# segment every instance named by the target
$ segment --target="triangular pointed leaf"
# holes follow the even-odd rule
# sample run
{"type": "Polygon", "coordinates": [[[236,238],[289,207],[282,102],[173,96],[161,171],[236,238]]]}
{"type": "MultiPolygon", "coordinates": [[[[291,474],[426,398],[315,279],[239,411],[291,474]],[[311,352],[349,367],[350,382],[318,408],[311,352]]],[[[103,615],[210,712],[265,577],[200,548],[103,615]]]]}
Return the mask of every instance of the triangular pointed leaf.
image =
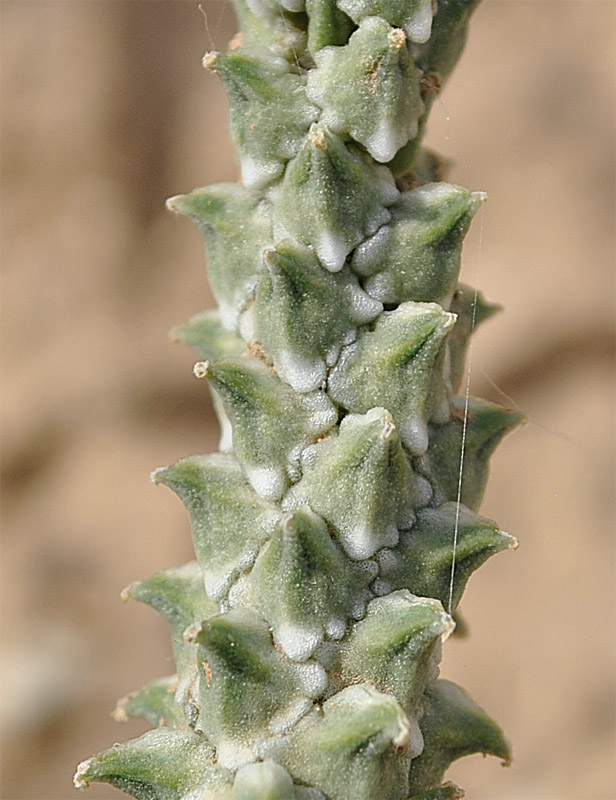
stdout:
{"type": "Polygon", "coordinates": [[[439,0],[432,23],[430,38],[418,48],[417,63],[425,73],[437,73],[443,83],[455,66],[464,48],[467,36],[469,17],[478,4],[480,0],[439,0]]]}
{"type": "Polygon", "coordinates": [[[201,788],[200,797],[215,797],[207,792],[208,785],[213,789],[231,785],[231,773],[214,764],[215,752],[202,737],[190,732],[162,728],[148,732],[139,738],[120,744],[80,764],[75,775],[74,782],[76,787],[83,789],[95,781],[108,783],[140,800],[182,800],[192,791],[201,788]]]}
{"type": "Polygon", "coordinates": [[[410,758],[421,750],[421,736],[417,737],[416,723],[411,723],[392,695],[380,693],[368,683],[348,687],[330,698],[322,707],[322,713],[309,716],[293,731],[280,756],[280,760],[294,779],[318,788],[331,800],[346,800],[351,797],[355,800],[397,800],[405,795],[410,758]]]}
{"type": "Polygon", "coordinates": [[[355,414],[347,415],[340,424],[339,435],[325,438],[304,454],[303,476],[285,499],[284,506],[290,508],[306,503],[329,524],[346,553],[353,559],[369,559],[380,547],[393,546],[398,542],[398,527],[410,527],[414,519],[414,507],[417,495],[412,472],[401,446],[399,436],[390,413],[385,408],[372,408],[364,415],[355,414]]]}
{"type": "Polygon", "coordinates": [[[209,364],[205,362],[196,365],[195,372],[199,377],[207,377],[220,396],[233,427],[233,444],[234,450],[251,484],[261,496],[271,500],[278,500],[285,491],[289,478],[296,473],[300,454],[303,448],[328,431],[337,421],[338,413],[326,394],[320,391],[299,395],[277,377],[270,368],[256,359],[235,358],[209,364]]]}
{"type": "Polygon", "coordinates": [[[499,726],[470,697],[463,689],[450,681],[438,680],[425,691],[424,712],[420,724],[425,743],[424,752],[411,763],[410,784],[413,791],[420,792],[430,788],[441,782],[444,773],[451,763],[461,757],[477,753],[496,756],[508,764],[511,758],[510,748],[499,726]]]}
{"type": "Polygon", "coordinates": [[[307,98],[304,77],[292,71],[288,62],[263,49],[248,50],[238,49],[223,53],[209,53],[203,63],[221,77],[230,102],[230,132],[238,153],[244,184],[250,188],[262,188],[282,174],[286,161],[295,156],[310,124],[318,118],[318,110],[307,98]]]}
{"type": "Polygon", "coordinates": [[[465,366],[466,352],[470,337],[481,323],[491,318],[496,312],[500,310],[501,306],[487,302],[483,297],[481,293],[463,284],[459,284],[454,293],[449,310],[457,315],[456,323],[448,339],[448,348],[450,359],[450,379],[452,390],[457,391],[460,386],[465,366]]]}
{"type": "Polygon", "coordinates": [[[462,446],[464,440],[464,452],[460,501],[470,509],[476,510],[480,505],[489,472],[489,459],[504,436],[516,428],[525,420],[521,413],[505,409],[493,403],[476,398],[469,398],[467,411],[465,397],[453,397],[451,401],[451,415],[449,420],[442,424],[433,424],[430,428],[427,468],[435,493],[434,503],[441,503],[448,500],[457,500],[462,446]],[[467,416],[466,426],[464,420],[467,416]]]}
{"type": "Polygon", "coordinates": [[[335,0],[306,0],[306,11],[308,15],[308,49],[313,56],[324,47],[330,45],[342,45],[346,43],[354,27],[353,23],[347,15],[336,5],[335,0]]]}
{"type": "Polygon", "coordinates": [[[243,355],[246,351],[246,344],[239,336],[223,326],[218,310],[207,310],[194,315],[182,326],[178,326],[171,331],[171,337],[173,341],[189,345],[195,349],[202,359],[209,360],[218,360],[225,357],[234,357],[243,355]]]}
{"type": "Polygon", "coordinates": [[[235,768],[255,758],[268,737],[285,732],[310,710],[314,699],[320,696],[327,687],[326,671],[314,661],[296,665],[274,647],[268,625],[246,608],[232,610],[187,630],[186,638],[198,644],[201,675],[199,689],[200,723],[207,735],[216,745],[220,764],[235,768]]]}
{"type": "Polygon", "coordinates": [[[122,596],[125,600],[132,598],[149,605],[159,612],[170,625],[172,632],[172,646],[178,674],[178,681],[175,693],[175,700],[183,709],[191,726],[194,725],[196,708],[191,704],[197,678],[196,659],[196,648],[185,641],[183,634],[186,628],[197,621],[209,618],[219,612],[218,606],[207,597],[204,588],[202,570],[197,562],[191,562],[180,567],[160,572],[147,579],[133,583],[123,591],[122,596]]]}
{"type": "Polygon", "coordinates": [[[310,71],[308,81],[308,94],[312,101],[323,109],[321,120],[331,131],[345,138],[350,137],[365,146],[369,153],[379,162],[389,162],[398,150],[417,134],[418,121],[423,109],[419,88],[420,75],[406,46],[406,35],[400,28],[392,28],[382,17],[365,17],[344,47],[328,47],[318,52],[315,57],[317,68],[310,71]]]}
{"type": "Polygon", "coordinates": [[[470,575],[492,555],[503,550],[514,548],[517,544],[514,538],[500,530],[496,524],[453,502],[448,502],[437,508],[425,508],[418,512],[416,522],[411,530],[402,534],[398,548],[381,555],[381,578],[393,588],[407,588],[416,595],[438,598],[445,608],[453,610],[457,607],[470,575]],[[452,563],[455,553],[455,560],[452,588],[452,563]]]}
{"type": "Polygon", "coordinates": [[[355,624],[351,633],[342,645],[342,676],[346,683],[369,681],[382,691],[391,692],[408,714],[417,715],[418,704],[427,683],[436,677],[438,659],[440,655],[440,641],[453,630],[453,621],[436,599],[414,596],[409,591],[398,591],[370,602],[364,619],[355,624]]]}
{"type": "Polygon", "coordinates": [[[260,280],[253,309],[256,337],[274,363],[277,374],[298,392],[315,391],[326,378],[327,366],[335,363],[342,345],[354,339],[357,326],[372,321],[382,310],[382,304],[369,297],[361,288],[355,276],[346,268],[335,274],[325,271],[312,251],[298,247],[286,241],[263,255],[267,270],[260,280]],[[338,310],[334,318],[331,313],[332,306],[338,310]]]}
{"type": "Polygon", "coordinates": [[[272,245],[271,228],[271,212],[267,203],[254,193],[242,186],[224,183],[196,189],[190,194],[172,197],[167,202],[167,207],[174,212],[187,216],[197,224],[205,240],[209,281],[220,308],[220,315],[223,325],[230,330],[236,329],[239,316],[254,294],[259,275],[263,268],[261,254],[262,248],[272,245]]]}
{"type": "Polygon", "coordinates": [[[472,193],[460,187],[445,183],[432,183],[403,194],[398,202],[390,207],[391,221],[358,247],[353,256],[352,268],[365,279],[364,286],[369,294],[382,302],[396,304],[410,300],[445,304],[452,295],[458,279],[463,239],[474,215],[485,198],[483,193],[472,193]]]}
{"type": "Polygon", "coordinates": [[[275,219],[280,229],[277,236],[279,241],[289,235],[313,247],[324,266],[331,271],[340,271],[349,252],[367,236],[374,232],[391,217],[385,207],[395,201],[399,194],[387,169],[376,166],[355,147],[346,145],[340,138],[320,124],[312,126],[298,154],[287,166],[283,180],[275,195],[275,219]],[[353,204],[348,203],[348,197],[353,197],[353,204]]]}
{"type": "Polygon", "coordinates": [[[170,467],[157,470],[153,475],[155,482],[165,484],[179,495],[191,516],[194,545],[198,560],[202,565],[205,587],[210,598],[220,599],[226,594],[232,581],[243,571],[249,568],[258,554],[259,546],[271,536],[281,513],[276,507],[262,499],[250,486],[237,461],[231,455],[211,454],[181,459],[170,467]]]}
{"type": "Polygon", "coordinates": [[[181,706],[176,702],[175,695],[178,684],[178,675],[173,675],[168,677],[157,679],[148,683],[139,690],[130,694],[118,701],[112,716],[117,721],[123,722],[129,718],[140,718],[146,720],[152,727],[187,728],[187,722],[181,706]]]}
{"type": "Polygon", "coordinates": [[[337,640],[344,635],[348,618],[364,605],[368,595],[367,586],[374,577],[374,571],[367,567],[355,564],[347,558],[333,541],[323,520],[304,507],[283,518],[267,548],[263,550],[243,587],[241,602],[246,603],[268,619],[273,629],[274,639],[290,658],[302,661],[309,657],[326,635],[337,640]]]}
{"type": "Polygon", "coordinates": [[[442,376],[445,340],[456,319],[442,309],[438,304],[406,302],[393,311],[381,314],[372,330],[363,332],[355,343],[342,350],[341,358],[329,377],[328,390],[333,400],[353,413],[364,413],[377,404],[389,410],[400,433],[400,438],[413,454],[423,454],[429,445],[427,423],[434,413],[440,414],[445,401],[445,388],[442,376]]]}

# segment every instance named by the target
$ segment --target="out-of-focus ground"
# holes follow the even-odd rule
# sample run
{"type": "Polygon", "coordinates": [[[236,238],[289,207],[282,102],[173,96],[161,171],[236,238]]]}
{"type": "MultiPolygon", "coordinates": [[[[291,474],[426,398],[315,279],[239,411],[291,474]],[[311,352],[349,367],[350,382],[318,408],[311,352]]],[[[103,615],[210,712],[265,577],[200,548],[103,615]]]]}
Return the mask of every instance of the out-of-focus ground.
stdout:
{"type": "MultiPolygon", "coordinates": [[[[65,800],[76,796],[70,780],[77,761],[145,729],[138,721],[121,727],[108,717],[117,697],[172,669],[166,627],[149,608],[122,604],[118,592],[131,581],[192,557],[187,515],[173,494],[148,482],[149,471],[184,455],[215,449],[217,437],[206,392],[191,376],[192,354],[169,343],[165,331],[213,301],[206,287],[200,238],[189,223],[165,214],[163,197],[206,183],[236,179],[223,95],[217,80],[199,67],[204,50],[223,47],[235,28],[228,3],[206,1],[209,33],[195,3],[62,0],[2,0],[2,298],[3,304],[2,749],[2,800],[65,800]]],[[[614,691],[614,68],[615,4],[601,1],[488,1],[477,10],[466,55],[434,109],[427,143],[457,160],[451,179],[491,195],[465,247],[464,278],[507,309],[477,335],[472,361],[472,391],[526,411],[530,423],[500,446],[483,510],[520,539],[520,550],[494,558],[472,578],[462,607],[472,635],[446,643],[442,674],[463,684],[503,725],[514,745],[515,763],[506,771],[494,759],[468,758],[450,771],[475,800],[615,800],[614,691]]],[[[121,797],[112,787],[92,785],[90,799],[121,797]]]]}

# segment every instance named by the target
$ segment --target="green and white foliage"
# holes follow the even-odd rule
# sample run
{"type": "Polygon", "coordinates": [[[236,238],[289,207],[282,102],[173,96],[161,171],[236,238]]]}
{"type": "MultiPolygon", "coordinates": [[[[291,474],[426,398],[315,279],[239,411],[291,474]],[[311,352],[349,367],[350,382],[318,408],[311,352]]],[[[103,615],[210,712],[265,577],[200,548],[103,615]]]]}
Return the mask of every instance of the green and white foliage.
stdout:
{"type": "Polygon", "coordinates": [[[124,594],[153,606],[170,624],[177,674],[151,682],[119,702],[115,717],[144,717],[155,730],[81,763],[74,781],[79,788],[104,780],[141,800],[457,800],[463,792],[443,778],[451,761],[476,751],[509,761],[509,749],[498,726],[456,685],[438,678],[442,644],[454,629],[453,615],[472,572],[493,554],[516,546],[514,539],[477,513],[487,477],[489,456],[504,435],[521,422],[520,415],[459,392],[470,334],[498,308],[458,281],[463,238],[485,195],[440,181],[443,161],[420,145],[430,106],[461,53],[475,0],[234,0],[242,32],[228,52],[206,54],[203,65],[219,75],[229,96],[231,130],[244,184],[218,184],[171,198],[167,207],[196,221],[204,237],[210,281],[219,309],[197,314],[172,334],[198,352],[194,373],[210,387],[223,432],[221,452],[184,458],[151,476],[177,493],[191,517],[196,561],[131,585],[124,594]]]}

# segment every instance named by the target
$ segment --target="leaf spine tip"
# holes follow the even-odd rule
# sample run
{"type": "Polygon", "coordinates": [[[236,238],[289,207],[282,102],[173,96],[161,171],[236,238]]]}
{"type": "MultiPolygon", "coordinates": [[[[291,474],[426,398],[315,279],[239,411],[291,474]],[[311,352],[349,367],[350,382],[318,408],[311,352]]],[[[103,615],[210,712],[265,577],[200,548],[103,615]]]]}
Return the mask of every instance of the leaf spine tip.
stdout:
{"type": "Polygon", "coordinates": [[[325,132],[323,127],[315,124],[310,129],[308,134],[308,138],[311,143],[319,149],[323,150],[327,150],[327,145],[325,137],[325,132]]]}
{"type": "Polygon", "coordinates": [[[210,366],[208,361],[201,361],[194,364],[193,370],[193,374],[199,379],[205,378],[207,376],[208,372],[210,366]]]}
{"type": "Polygon", "coordinates": [[[388,41],[393,50],[398,50],[402,49],[405,46],[407,38],[405,32],[399,28],[395,28],[389,32],[388,37],[388,41]]]}
{"type": "Polygon", "coordinates": [[[215,70],[216,68],[219,56],[219,53],[215,51],[211,51],[204,54],[202,60],[202,64],[205,69],[211,71],[215,70]]]}
{"type": "Polygon", "coordinates": [[[89,785],[89,781],[87,780],[86,775],[93,760],[92,757],[80,763],[78,766],[73,779],[74,786],[78,789],[83,790],[87,789],[89,785]]]}

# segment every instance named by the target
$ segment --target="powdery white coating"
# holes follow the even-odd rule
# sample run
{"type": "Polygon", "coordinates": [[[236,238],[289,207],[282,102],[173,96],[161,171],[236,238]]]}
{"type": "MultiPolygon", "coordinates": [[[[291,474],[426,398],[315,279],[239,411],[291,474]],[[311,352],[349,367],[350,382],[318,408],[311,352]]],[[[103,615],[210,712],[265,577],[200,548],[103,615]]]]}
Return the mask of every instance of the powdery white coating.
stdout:
{"type": "Polygon", "coordinates": [[[346,632],[346,621],[343,619],[336,619],[332,618],[325,623],[325,630],[326,634],[330,639],[337,640],[342,639],[346,632]]]}
{"type": "Polygon", "coordinates": [[[286,479],[282,469],[271,466],[266,467],[258,466],[245,465],[244,468],[249,481],[257,493],[265,499],[276,501],[280,499],[286,487],[286,479]]]}
{"type": "Polygon", "coordinates": [[[318,391],[305,395],[301,398],[304,408],[306,408],[310,415],[308,422],[308,432],[314,435],[318,435],[324,433],[330,428],[334,426],[338,418],[338,412],[335,406],[326,393],[318,391]]]}
{"type": "Polygon", "coordinates": [[[284,164],[279,161],[258,161],[248,155],[244,154],[240,156],[240,165],[242,180],[245,186],[254,189],[261,189],[273,181],[283,172],[284,164]]]}
{"type": "Polygon", "coordinates": [[[285,709],[271,718],[268,727],[272,734],[281,735],[286,733],[311,709],[313,704],[311,699],[306,698],[298,698],[285,709]]]}
{"type": "Polygon", "coordinates": [[[274,629],[274,638],[276,642],[290,659],[301,662],[310,657],[322,639],[324,634],[316,628],[305,628],[288,622],[284,622],[274,629]]]}
{"type": "Polygon", "coordinates": [[[237,330],[243,340],[248,343],[256,339],[255,330],[255,323],[254,306],[251,305],[239,314],[237,325],[237,330]]]}
{"type": "Polygon", "coordinates": [[[245,591],[247,580],[247,576],[242,574],[229,589],[227,600],[230,608],[241,606],[243,605],[243,595],[245,591]]]}
{"type": "Polygon", "coordinates": [[[413,455],[423,455],[427,450],[429,441],[427,424],[424,420],[418,417],[413,417],[403,421],[400,430],[400,436],[404,444],[406,445],[413,455]]]}
{"type": "Polygon", "coordinates": [[[372,529],[366,525],[361,525],[352,529],[350,533],[341,535],[344,548],[349,557],[356,560],[368,559],[376,552],[380,545],[377,537],[372,529]]]}
{"type": "MultiPolygon", "coordinates": [[[[377,164],[372,166],[380,179],[381,187],[381,201],[385,206],[389,206],[398,200],[400,196],[400,192],[396,186],[392,173],[386,166],[377,164]]],[[[379,215],[382,220],[377,224],[370,227],[369,234],[375,233],[380,227],[391,219],[391,214],[383,208],[384,214],[379,215]]]]}
{"type": "Polygon", "coordinates": [[[331,272],[337,272],[341,270],[345,262],[348,253],[350,249],[343,238],[332,231],[324,230],[319,236],[315,244],[315,249],[318,256],[324,267],[331,272]]]}
{"type": "Polygon", "coordinates": [[[417,719],[413,716],[407,716],[408,730],[408,738],[406,744],[408,745],[411,758],[415,758],[423,753],[424,745],[423,736],[417,719]]]}
{"type": "Polygon", "coordinates": [[[371,297],[356,284],[349,284],[346,288],[347,299],[350,304],[350,310],[354,320],[358,324],[365,324],[372,321],[383,311],[383,304],[371,297]]]}
{"type": "Polygon", "coordinates": [[[371,237],[360,244],[355,251],[351,263],[353,270],[360,276],[365,277],[370,276],[374,269],[383,259],[383,254],[387,246],[387,241],[391,234],[391,226],[385,224],[371,237]]]}
{"type": "Polygon", "coordinates": [[[325,360],[327,367],[333,367],[336,363],[340,355],[341,345],[338,343],[333,345],[328,351],[325,356],[325,360]]]}
{"type": "Polygon", "coordinates": [[[296,392],[305,393],[317,390],[326,377],[326,366],[324,361],[317,357],[310,359],[299,355],[288,350],[283,350],[278,356],[276,363],[277,374],[292,387],[296,392]]]}
{"type": "MultiPolygon", "coordinates": [[[[378,128],[366,137],[363,142],[370,153],[376,160],[382,163],[390,161],[396,153],[407,141],[415,136],[417,132],[417,122],[414,118],[413,125],[409,125],[406,129],[402,128],[399,129],[391,122],[384,120],[378,128]]],[[[355,131],[351,131],[352,136],[355,131]]]]}
{"type": "Polygon", "coordinates": [[[257,754],[254,746],[240,744],[234,740],[220,740],[217,744],[217,760],[219,765],[232,770],[236,770],[249,763],[253,762],[257,754]]]}
{"type": "Polygon", "coordinates": [[[315,699],[321,696],[327,688],[328,684],[328,678],[325,669],[317,662],[314,661],[308,664],[302,665],[299,675],[299,679],[303,690],[309,698],[315,699]]]}
{"type": "Polygon", "coordinates": [[[418,44],[422,44],[428,41],[430,37],[433,13],[432,10],[432,0],[424,0],[418,9],[404,28],[410,40],[418,44]]]}
{"type": "Polygon", "coordinates": [[[215,569],[213,565],[206,565],[203,570],[206,593],[211,599],[218,600],[222,599],[227,593],[234,579],[238,574],[250,568],[256,559],[259,551],[258,545],[254,544],[247,547],[240,555],[237,561],[221,565],[217,565],[215,569]]]}
{"type": "Polygon", "coordinates": [[[262,796],[281,797],[291,797],[294,792],[292,779],[283,767],[271,760],[248,764],[237,773],[234,783],[234,793],[241,791],[245,797],[247,792],[258,786],[259,792],[262,796]]]}
{"type": "Polygon", "coordinates": [[[219,450],[222,452],[230,452],[233,447],[233,428],[220,398],[216,392],[212,390],[212,397],[214,409],[218,420],[220,431],[219,450]]]}

